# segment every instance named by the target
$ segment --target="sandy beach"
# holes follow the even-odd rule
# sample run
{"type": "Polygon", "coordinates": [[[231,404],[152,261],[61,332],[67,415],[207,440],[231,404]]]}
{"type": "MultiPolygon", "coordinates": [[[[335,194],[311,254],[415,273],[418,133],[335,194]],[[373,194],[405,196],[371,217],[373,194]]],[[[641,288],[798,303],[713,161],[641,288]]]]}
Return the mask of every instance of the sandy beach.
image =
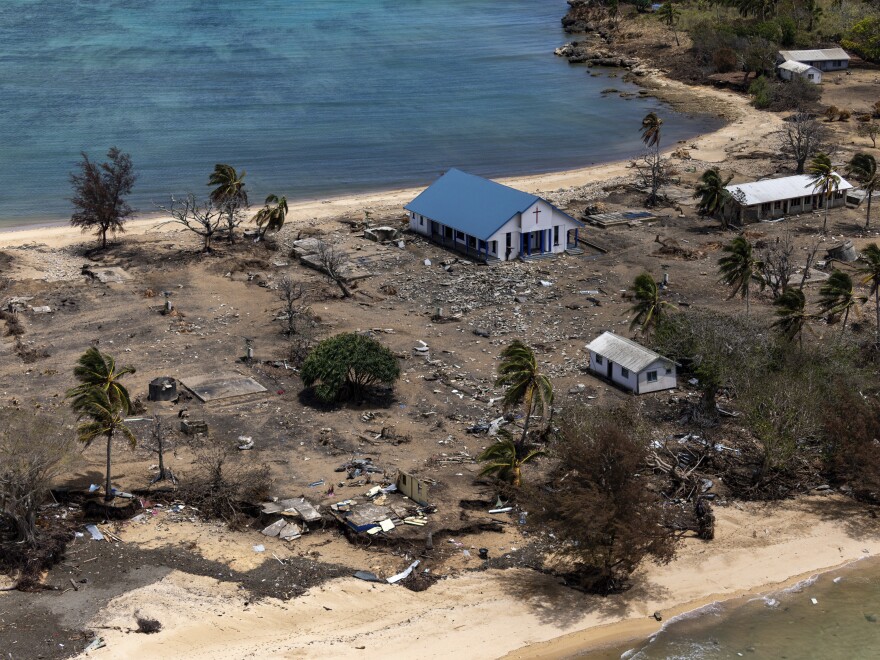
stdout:
{"type": "Polygon", "coordinates": [[[650,616],[659,610],[665,620],[715,601],[778,590],[810,576],[880,552],[880,535],[855,504],[832,497],[812,497],[773,505],[740,504],[718,509],[717,536],[711,544],[688,538],[675,561],[666,567],[648,565],[639,571],[635,587],[624,595],[607,598],[587,596],[563,587],[552,577],[524,570],[470,572],[442,580],[425,592],[413,592],[398,586],[372,584],[349,578],[333,580],[290,602],[271,599],[255,603],[233,585],[174,571],[158,582],[115,598],[95,616],[92,624],[108,645],[88,655],[95,658],[144,657],[235,658],[251,657],[293,658],[406,657],[417,647],[421,656],[477,658],[563,658],[585,649],[647,637],[662,626],[650,616]],[[135,611],[163,622],[163,631],[153,636],[129,634],[135,611]]]}

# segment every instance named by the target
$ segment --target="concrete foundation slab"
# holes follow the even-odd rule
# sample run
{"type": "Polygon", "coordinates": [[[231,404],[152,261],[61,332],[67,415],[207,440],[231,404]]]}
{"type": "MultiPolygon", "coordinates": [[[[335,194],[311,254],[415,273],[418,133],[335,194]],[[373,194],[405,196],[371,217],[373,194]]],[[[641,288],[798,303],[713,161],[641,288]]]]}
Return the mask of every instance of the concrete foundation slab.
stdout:
{"type": "Polygon", "coordinates": [[[235,372],[229,372],[218,374],[211,374],[189,377],[179,380],[185,387],[194,393],[196,397],[202,401],[207,402],[258,393],[265,392],[266,388],[251,378],[235,372]]]}

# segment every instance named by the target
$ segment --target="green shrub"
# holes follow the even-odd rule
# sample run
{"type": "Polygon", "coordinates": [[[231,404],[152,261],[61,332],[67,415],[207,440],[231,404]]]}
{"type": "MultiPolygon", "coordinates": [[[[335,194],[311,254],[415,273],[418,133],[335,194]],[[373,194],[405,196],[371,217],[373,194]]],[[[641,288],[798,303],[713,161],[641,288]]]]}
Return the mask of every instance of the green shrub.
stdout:
{"type": "Polygon", "coordinates": [[[400,374],[400,369],[396,358],[390,350],[371,338],[353,333],[345,333],[324,340],[310,352],[303,365],[300,376],[306,387],[314,387],[315,394],[321,401],[331,402],[360,397],[364,394],[366,389],[377,384],[392,385],[400,374]]]}
{"type": "Polygon", "coordinates": [[[773,85],[766,77],[760,76],[752,82],[749,88],[749,93],[753,98],[753,104],[756,108],[763,109],[769,108],[773,100],[773,85]]]}
{"type": "Polygon", "coordinates": [[[880,18],[876,17],[870,17],[862,20],[855,24],[840,44],[844,47],[853,50],[860,56],[865,59],[874,62],[880,62],[880,18]]]}

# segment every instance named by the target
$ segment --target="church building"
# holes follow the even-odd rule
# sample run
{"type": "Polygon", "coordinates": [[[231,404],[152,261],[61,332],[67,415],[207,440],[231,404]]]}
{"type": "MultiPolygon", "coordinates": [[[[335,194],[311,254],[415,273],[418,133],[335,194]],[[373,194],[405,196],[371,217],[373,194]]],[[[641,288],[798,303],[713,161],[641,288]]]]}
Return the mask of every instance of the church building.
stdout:
{"type": "Polygon", "coordinates": [[[565,252],[576,254],[583,252],[578,246],[578,233],[585,225],[541,198],[456,169],[450,169],[404,208],[408,213],[411,230],[455,251],[485,262],[512,260],[516,258],[535,259],[565,252]]]}

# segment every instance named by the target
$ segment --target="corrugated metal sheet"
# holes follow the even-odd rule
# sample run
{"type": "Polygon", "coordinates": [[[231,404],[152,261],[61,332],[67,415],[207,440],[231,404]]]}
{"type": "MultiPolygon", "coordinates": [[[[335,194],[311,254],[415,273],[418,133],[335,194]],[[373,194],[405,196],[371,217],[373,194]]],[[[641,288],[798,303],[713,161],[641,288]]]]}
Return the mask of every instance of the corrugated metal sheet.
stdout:
{"type": "Polygon", "coordinates": [[[524,211],[538,201],[538,197],[453,168],[448,171],[404,208],[409,211],[419,214],[482,240],[489,240],[496,231],[515,215],[524,211]]]}
{"type": "Polygon", "coordinates": [[[662,359],[671,363],[673,362],[633,341],[606,331],[587,345],[587,349],[635,373],[639,372],[657,360],[662,359]]]}
{"type": "MultiPolygon", "coordinates": [[[[725,187],[728,191],[737,196],[737,191],[741,191],[745,198],[745,205],[749,206],[762,203],[767,203],[808,196],[814,194],[815,186],[810,175],[797,175],[786,177],[732,185],[725,187]]],[[[838,190],[845,191],[854,187],[841,177],[838,190]]]]}
{"type": "Polygon", "coordinates": [[[785,60],[804,61],[811,62],[818,61],[841,60],[849,60],[850,56],[841,48],[832,48],[828,49],[792,50],[778,51],[785,60]]]}

